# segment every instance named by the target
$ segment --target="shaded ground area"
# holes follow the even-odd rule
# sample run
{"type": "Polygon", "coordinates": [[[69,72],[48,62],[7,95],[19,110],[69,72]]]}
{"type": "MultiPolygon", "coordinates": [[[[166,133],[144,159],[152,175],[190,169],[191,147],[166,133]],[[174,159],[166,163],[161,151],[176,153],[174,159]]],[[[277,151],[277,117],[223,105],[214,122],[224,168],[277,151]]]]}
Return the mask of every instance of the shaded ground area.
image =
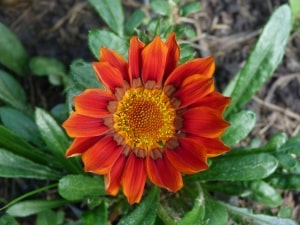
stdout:
{"type": "MultiPolygon", "coordinates": [[[[81,58],[87,61],[95,60],[87,47],[87,34],[90,29],[102,27],[102,23],[98,16],[89,4],[83,0],[1,0],[0,5],[0,21],[10,27],[12,31],[16,33],[24,45],[30,56],[41,56],[54,57],[62,61],[67,67],[74,59],[81,58]]],[[[216,79],[218,88],[222,90],[233,76],[244,63],[263,26],[273,11],[280,5],[287,2],[286,0],[251,0],[247,1],[239,0],[202,0],[202,11],[181,22],[185,22],[195,27],[199,38],[192,43],[199,56],[213,55],[216,59],[217,64],[216,79]]],[[[268,139],[271,135],[279,131],[284,131],[290,136],[297,134],[300,130],[300,38],[296,33],[291,36],[284,59],[272,78],[252,101],[248,106],[258,114],[258,122],[252,134],[264,140],[268,139]]],[[[49,84],[46,78],[30,79],[21,80],[32,104],[47,108],[64,101],[63,90],[58,87],[54,87],[49,84]]],[[[0,179],[0,198],[10,200],[38,186],[36,181],[0,179]]],[[[295,208],[294,217],[300,220],[299,212],[300,208],[296,203],[300,201],[299,193],[284,193],[286,204],[295,208]]],[[[142,1],[124,0],[125,9],[129,11],[140,6],[147,8],[142,1]]]]}

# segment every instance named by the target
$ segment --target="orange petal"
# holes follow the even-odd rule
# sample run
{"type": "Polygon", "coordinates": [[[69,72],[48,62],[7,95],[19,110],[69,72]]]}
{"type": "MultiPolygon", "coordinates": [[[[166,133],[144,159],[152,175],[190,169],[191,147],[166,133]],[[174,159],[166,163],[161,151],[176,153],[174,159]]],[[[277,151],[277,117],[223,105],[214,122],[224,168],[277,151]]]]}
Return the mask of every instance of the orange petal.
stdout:
{"type": "Polygon", "coordinates": [[[62,125],[65,129],[67,133],[70,137],[84,137],[99,136],[103,134],[109,130],[109,129],[104,123],[103,119],[99,118],[94,118],[86,116],[81,115],[75,112],[69,116],[69,117],[62,125]]]}
{"type": "Polygon", "coordinates": [[[206,107],[198,107],[196,108],[192,108],[186,111],[182,114],[183,122],[183,126],[182,130],[185,132],[199,136],[211,138],[217,138],[221,136],[225,130],[229,125],[229,123],[224,120],[218,112],[210,108],[206,107]]]}
{"type": "Polygon", "coordinates": [[[165,43],[168,48],[167,61],[165,71],[164,73],[165,75],[164,79],[166,79],[176,67],[178,63],[180,55],[180,49],[176,41],[175,33],[173,31],[169,36],[169,37],[165,43]]]}
{"type": "Polygon", "coordinates": [[[208,95],[200,99],[200,98],[192,104],[191,103],[190,107],[200,107],[204,106],[207,107],[212,108],[220,113],[223,113],[226,107],[227,106],[228,106],[231,100],[231,98],[230,97],[226,97],[221,94],[218,92],[214,91],[208,95]]]}
{"type": "Polygon", "coordinates": [[[128,158],[124,171],[122,180],[123,192],[127,199],[130,204],[137,203],[139,203],[141,199],[143,193],[147,175],[146,172],[145,163],[145,159],[141,158],[137,158],[134,153],[133,154],[132,152],[128,158]]]}
{"type": "Polygon", "coordinates": [[[188,133],[187,137],[197,141],[198,142],[199,142],[205,147],[207,156],[210,157],[214,157],[225,153],[229,151],[231,149],[223,143],[220,139],[216,138],[213,139],[209,138],[201,137],[189,134],[188,133]]]}
{"type": "Polygon", "coordinates": [[[82,159],[84,163],[85,167],[85,171],[92,172],[103,175],[108,173],[115,162],[119,157],[122,151],[122,147],[117,145],[112,136],[106,136],[100,140],[90,148],[82,154],[82,159]]]}
{"type": "Polygon", "coordinates": [[[100,57],[101,55],[100,62],[106,61],[111,65],[116,68],[121,72],[123,79],[123,80],[127,80],[129,83],[128,72],[128,65],[124,58],[118,53],[112,50],[102,47],[100,51],[100,57]]]}
{"type": "Polygon", "coordinates": [[[130,46],[128,54],[129,70],[129,76],[131,86],[132,84],[132,80],[137,78],[141,77],[142,58],[141,54],[143,47],[144,49],[145,44],[139,40],[136,36],[133,36],[130,40],[130,46]]]}
{"type": "Polygon", "coordinates": [[[208,78],[198,74],[189,77],[186,79],[184,81],[177,92],[175,93],[174,97],[175,97],[179,99],[181,103],[179,107],[179,108],[183,108],[188,106],[192,104],[203,97],[214,91],[214,83],[212,78],[208,78]]]}
{"type": "Polygon", "coordinates": [[[89,148],[95,144],[102,136],[95,136],[95,137],[77,138],[76,137],[70,146],[67,150],[65,155],[68,157],[70,157],[82,154],[84,152],[89,148]]]}
{"type": "Polygon", "coordinates": [[[115,92],[115,88],[120,87],[122,88],[124,85],[124,83],[122,75],[120,71],[116,68],[112,66],[107,62],[94,62],[93,65],[95,71],[97,75],[100,80],[104,85],[107,88],[113,93],[115,92]]]}
{"type": "Polygon", "coordinates": [[[114,196],[118,193],[121,182],[122,176],[126,161],[126,156],[122,154],[121,154],[117,160],[113,165],[111,169],[108,174],[104,176],[105,185],[106,191],[107,193],[114,196]]]}
{"type": "Polygon", "coordinates": [[[187,138],[180,138],[179,141],[179,145],[177,148],[170,150],[165,150],[165,154],[168,159],[174,167],[178,169],[181,172],[185,174],[192,174],[204,170],[208,168],[208,166],[206,163],[206,149],[200,144],[187,138]]]}
{"type": "Polygon", "coordinates": [[[111,114],[108,110],[107,107],[109,101],[113,101],[117,99],[111,94],[103,90],[97,89],[86,89],[84,92],[74,98],[75,106],[75,111],[79,114],[98,118],[107,116],[111,114]]]}
{"type": "Polygon", "coordinates": [[[212,77],[213,73],[215,69],[215,63],[213,57],[209,57],[205,58],[200,58],[194,59],[183,64],[178,67],[170,74],[165,83],[165,86],[169,85],[174,85],[175,87],[179,87],[182,82],[188,77],[192,75],[198,74],[202,74],[204,76],[208,78],[212,77]]]}
{"type": "Polygon", "coordinates": [[[152,42],[143,49],[142,54],[142,62],[143,60],[142,69],[142,79],[145,84],[148,81],[154,81],[160,86],[162,82],[163,77],[166,65],[168,50],[167,46],[163,43],[159,36],[156,36],[152,42]]]}
{"type": "Polygon", "coordinates": [[[149,178],[154,184],[158,186],[166,189],[173,192],[176,192],[183,187],[183,185],[182,178],[180,173],[176,168],[172,166],[166,157],[156,159],[152,159],[152,157],[148,156],[147,155],[146,161],[146,165],[147,173],[149,178]]]}

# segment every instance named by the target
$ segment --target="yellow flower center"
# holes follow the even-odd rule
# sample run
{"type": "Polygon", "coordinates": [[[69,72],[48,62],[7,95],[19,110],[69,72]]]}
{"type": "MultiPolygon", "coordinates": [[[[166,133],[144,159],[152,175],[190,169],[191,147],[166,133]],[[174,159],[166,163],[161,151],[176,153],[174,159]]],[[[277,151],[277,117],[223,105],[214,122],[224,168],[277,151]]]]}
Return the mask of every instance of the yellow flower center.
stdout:
{"type": "Polygon", "coordinates": [[[175,132],[174,121],[176,113],[174,109],[170,103],[169,99],[162,90],[156,90],[158,89],[151,90],[142,88],[128,89],[118,105],[116,112],[114,115],[114,128],[125,140],[126,144],[132,149],[138,148],[144,150],[148,153],[153,149],[163,147],[167,140],[174,136],[175,132]]]}

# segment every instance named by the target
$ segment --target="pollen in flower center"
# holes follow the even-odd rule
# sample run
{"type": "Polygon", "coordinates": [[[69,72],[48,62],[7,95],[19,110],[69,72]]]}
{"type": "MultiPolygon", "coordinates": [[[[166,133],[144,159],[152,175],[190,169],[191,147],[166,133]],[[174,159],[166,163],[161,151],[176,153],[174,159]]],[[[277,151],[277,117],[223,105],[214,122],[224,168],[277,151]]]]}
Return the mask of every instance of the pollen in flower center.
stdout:
{"type": "Polygon", "coordinates": [[[168,98],[162,90],[156,90],[158,89],[151,90],[142,88],[128,89],[118,105],[117,110],[114,116],[114,129],[124,138],[126,143],[133,149],[138,148],[148,152],[152,149],[163,147],[166,141],[173,137],[175,133],[174,121],[175,117],[175,111],[170,103],[168,98]]]}

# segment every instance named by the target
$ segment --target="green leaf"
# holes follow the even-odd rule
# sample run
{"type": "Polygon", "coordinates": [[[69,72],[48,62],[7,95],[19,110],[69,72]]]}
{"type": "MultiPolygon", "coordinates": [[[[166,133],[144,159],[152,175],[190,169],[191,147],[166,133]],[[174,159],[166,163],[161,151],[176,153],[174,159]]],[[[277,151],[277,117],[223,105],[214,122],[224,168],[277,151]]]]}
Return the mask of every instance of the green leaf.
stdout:
{"type": "Polygon", "coordinates": [[[96,197],[101,196],[106,194],[104,188],[103,177],[97,176],[93,177],[81,175],[69,175],[60,179],[58,187],[58,191],[61,196],[66,199],[71,201],[75,201],[84,199],[90,197],[96,197]]]}
{"type": "Polygon", "coordinates": [[[261,203],[270,207],[276,207],[281,205],[282,203],[282,199],[280,194],[270,185],[264,181],[260,180],[255,181],[251,182],[250,187],[251,192],[252,196],[253,199],[261,203]]]}
{"type": "Polygon", "coordinates": [[[187,3],[180,7],[180,15],[184,17],[185,16],[187,16],[193,13],[195,13],[199,11],[200,11],[201,7],[201,3],[199,2],[191,2],[187,3]]]}
{"type": "Polygon", "coordinates": [[[270,154],[264,153],[255,154],[238,156],[219,157],[212,159],[212,163],[211,167],[207,170],[197,174],[185,177],[186,180],[216,180],[239,181],[255,180],[262,179],[267,177],[275,171],[278,165],[278,162],[276,158],[270,154]]]}
{"type": "Polygon", "coordinates": [[[227,225],[228,218],[228,214],[224,206],[215,201],[209,197],[205,197],[205,210],[206,208],[205,215],[205,220],[208,221],[207,225],[217,225],[215,224],[222,225],[227,225]]]}
{"type": "Polygon", "coordinates": [[[244,208],[240,208],[227,204],[221,202],[219,203],[226,207],[230,214],[239,218],[243,221],[242,224],[247,224],[268,225],[296,225],[298,224],[294,221],[289,219],[285,219],[277,217],[268,216],[268,215],[257,214],[253,214],[251,210],[244,208]]]}
{"type": "Polygon", "coordinates": [[[24,91],[20,84],[10,75],[4,71],[0,70],[0,100],[11,106],[24,112],[28,111],[26,104],[26,96],[24,91]]]}
{"type": "Polygon", "coordinates": [[[171,6],[168,2],[168,1],[155,0],[151,0],[150,3],[152,10],[156,13],[160,15],[166,16],[170,14],[171,10],[171,6]]]}
{"type": "Polygon", "coordinates": [[[15,219],[15,218],[7,214],[6,214],[0,217],[0,225],[19,225],[19,224],[15,219]]]}
{"type": "Polygon", "coordinates": [[[59,167],[56,161],[51,156],[44,152],[43,152],[36,148],[31,145],[23,139],[14,134],[9,130],[3,126],[0,125],[0,147],[5,149],[13,153],[43,165],[47,165],[52,167],[59,167]]]}
{"type": "Polygon", "coordinates": [[[108,222],[107,207],[104,201],[103,201],[100,206],[92,210],[86,211],[81,217],[84,224],[85,225],[93,225],[98,224],[105,225],[109,224],[108,222]]]}
{"type": "Polygon", "coordinates": [[[54,119],[60,123],[63,123],[67,118],[69,114],[68,111],[67,105],[63,103],[59,104],[58,104],[53,107],[50,111],[51,115],[55,118],[54,119]]]}
{"type": "Polygon", "coordinates": [[[29,66],[31,70],[34,75],[43,76],[55,75],[60,76],[64,76],[66,73],[66,69],[63,63],[58,60],[54,58],[45,57],[37,56],[39,57],[34,57],[30,59],[29,66]]]}
{"type": "Polygon", "coordinates": [[[229,156],[238,155],[242,155],[258,153],[267,152],[269,153],[282,152],[281,148],[285,143],[287,139],[287,135],[284,133],[280,133],[273,135],[267,144],[263,146],[256,148],[247,148],[233,149],[225,155],[229,156]]]}
{"type": "Polygon", "coordinates": [[[28,178],[43,179],[56,180],[60,178],[61,174],[60,173],[56,171],[51,169],[45,165],[44,166],[33,162],[27,159],[20,156],[14,154],[6,150],[0,148],[0,177],[19,178],[28,178]]]}
{"type": "Polygon", "coordinates": [[[292,218],[293,210],[293,208],[291,207],[286,206],[282,206],[281,208],[280,206],[280,209],[278,213],[278,216],[282,218],[292,218]]]}
{"type": "Polygon", "coordinates": [[[287,190],[300,190],[300,175],[298,174],[276,174],[271,177],[270,182],[272,185],[280,189],[287,190]]]}
{"type": "Polygon", "coordinates": [[[43,143],[36,125],[32,119],[25,114],[19,111],[9,107],[0,107],[0,117],[3,124],[14,133],[20,137],[36,145],[41,146],[43,145],[43,143]]]}
{"type": "Polygon", "coordinates": [[[141,24],[142,24],[143,20],[144,20],[145,16],[144,12],[138,9],[139,10],[134,11],[129,18],[126,24],[125,25],[125,33],[130,36],[131,35],[133,34],[135,29],[141,24]]]}
{"type": "Polygon", "coordinates": [[[112,30],[120,36],[123,36],[123,32],[124,28],[123,29],[124,21],[124,15],[122,7],[121,2],[120,0],[100,0],[102,1],[96,0],[89,0],[90,3],[95,9],[100,16],[112,30]]]}
{"type": "Polygon", "coordinates": [[[238,143],[243,139],[251,132],[255,125],[256,120],[256,116],[254,112],[246,110],[244,110],[229,117],[228,122],[230,123],[230,127],[228,127],[222,137],[223,142],[229,146],[231,146],[238,143]]]}
{"type": "Polygon", "coordinates": [[[58,225],[57,220],[57,216],[55,212],[51,210],[44,210],[46,211],[41,211],[41,212],[37,214],[36,223],[36,225],[58,225]]]}
{"type": "Polygon", "coordinates": [[[43,76],[48,76],[48,78],[51,84],[55,85],[59,85],[65,82],[66,82],[66,69],[64,64],[58,60],[54,58],[44,57],[32,57],[29,63],[29,67],[34,75],[43,76]]]}
{"type": "Polygon", "coordinates": [[[291,9],[292,15],[292,20],[293,24],[296,24],[297,20],[299,20],[300,12],[300,2],[297,0],[289,0],[289,4],[291,9]]]}
{"type": "Polygon", "coordinates": [[[60,126],[57,123],[52,116],[43,109],[37,108],[35,111],[35,119],[42,138],[53,155],[57,161],[61,163],[65,168],[74,173],[82,173],[81,166],[76,158],[68,159],[65,157],[65,152],[69,145],[69,142],[67,137],[60,126]]]}
{"type": "Polygon", "coordinates": [[[192,210],[185,214],[185,216],[183,217],[181,222],[180,225],[192,225],[190,224],[197,225],[203,225],[204,222],[203,222],[205,214],[205,203],[204,194],[200,185],[197,186],[199,186],[197,190],[199,192],[197,197],[195,198],[194,205],[192,209],[192,210]]]}
{"type": "Polygon", "coordinates": [[[88,43],[91,50],[94,55],[97,59],[100,58],[100,49],[101,47],[105,47],[116,51],[120,54],[125,58],[127,58],[128,42],[127,40],[121,38],[115,34],[111,32],[104,30],[91,30],[88,35],[88,43]]]}
{"type": "Polygon", "coordinates": [[[118,224],[119,225],[150,225],[154,224],[156,218],[156,214],[158,206],[159,197],[160,189],[156,187],[153,187],[146,197],[144,199],[128,216],[124,217],[121,218],[118,224]]]}
{"type": "Polygon", "coordinates": [[[7,213],[15,217],[25,217],[36,214],[45,210],[46,210],[59,207],[68,203],[67,201],[63,200],[30,200],[26,201],[20,202],[12,206],[7,209],[7,213]]]}
{"type": "Polygon", "coordinates": [[[300,155],[300,147],[299,149],[300,143],[300,134],[299,134],[295,136],[286,141],[286,143],[282,146],[280,148],[279,152],[286,152],[295,154],[300,155]]]}
{"type": "Polygon", "coordinates": [[[0,23],[0,53],[1,51],[0,58],[0,63],[1,63],[5,66],[19,75],[26,75],[26,73],[28,58],[27,54],[22,44],[16,35],[4,25],[5,24],[0,23]]]}
{"type": "Polygon", "coordinates": [[[70,67],[70,71],[71,77],[76,88],[82,91],[85,89],[90,88],[102,88],[102,86],[97,78],[92,66],[92,63],[85,62],[82,60],[77,60],[73,61],[70,67]]]}
{"type": "Polygon", "coordinates": [[[272,15],[265,27],[249,58],[244,66],[238,74],[237,81],[231,93],[225,92],[227,94],[233,97],[231,103],[225,113],[225,117],[234,112],[241,109],[260,88],[266,80],[270,77],[281,61],[285,51],[285,47],[288,40],[291,29],[291,12],[288,5],[281,5],[272,15]]]}
{"type": "Polygon", "coordinates": [[[289,169],[288,170],[292,169],[297,166],[298,159],[291,155],[292,154],[284,153],[278,153],[275,155],[278,160],[280,165],[285,169],[289,169]]]}

